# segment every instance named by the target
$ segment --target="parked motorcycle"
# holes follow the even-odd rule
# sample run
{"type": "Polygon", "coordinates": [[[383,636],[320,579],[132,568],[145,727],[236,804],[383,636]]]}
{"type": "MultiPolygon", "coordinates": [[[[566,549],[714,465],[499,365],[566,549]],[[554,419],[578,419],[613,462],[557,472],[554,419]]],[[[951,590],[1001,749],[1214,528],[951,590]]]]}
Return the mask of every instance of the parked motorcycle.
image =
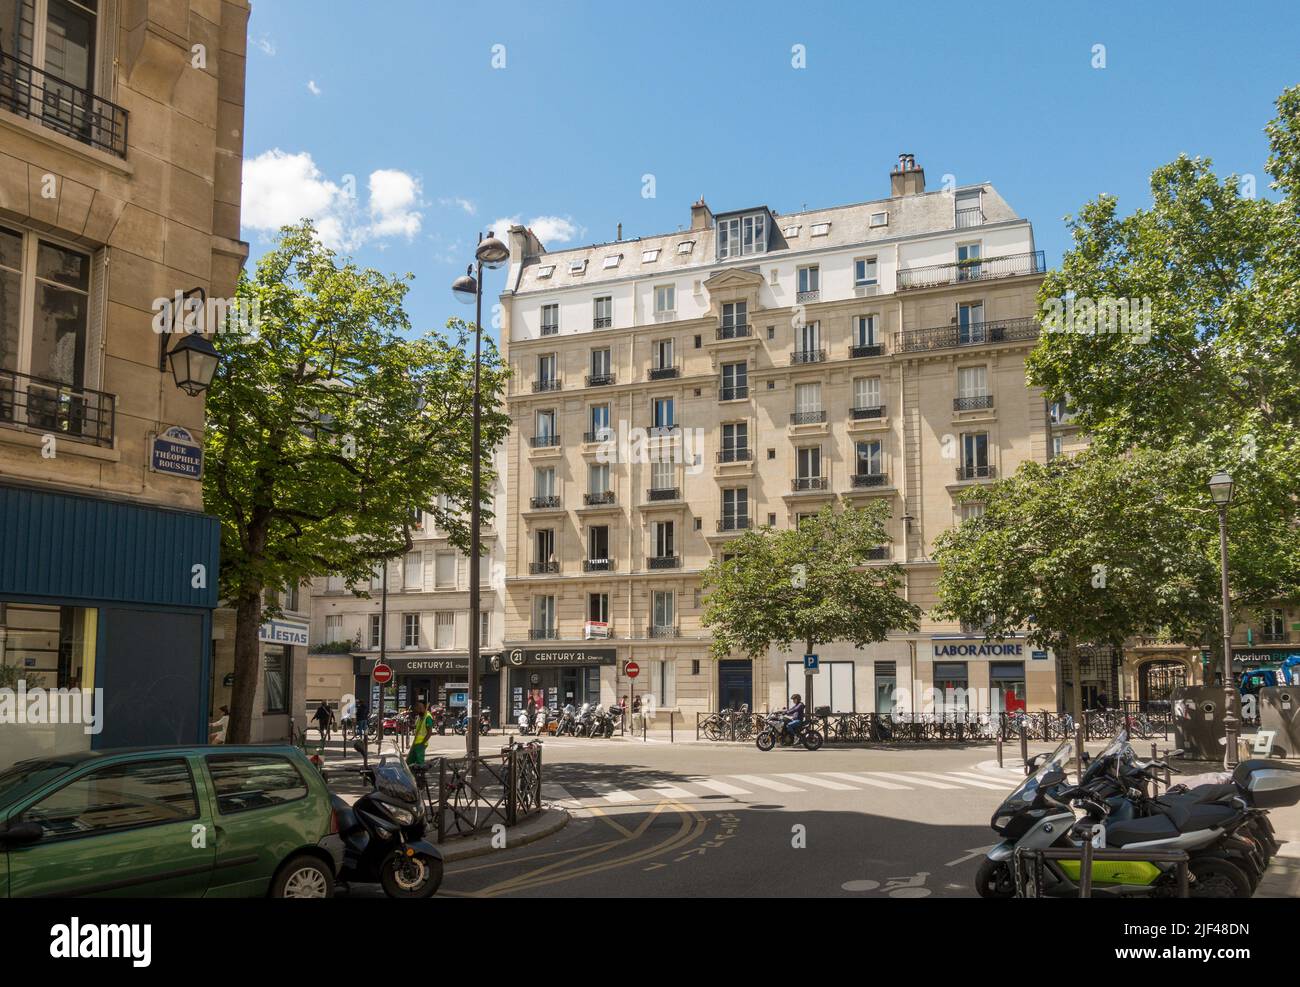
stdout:
{"type": "Polygon", "coordinates": [[[597,707],[598,713],[593,736],[609,738],[613,736],[615,731],[623,716],[623,708],[617,704],[609,707],[597,707]]]}
{"type": "Polygon", "coordinates": [[[577,714],[575,720],[574,735],[585,737],[590,736],[594,728],[594,711],[592,703],[584,703],[577,714]]]}
{"type": "MultiPolygon", "coordinates": [[[[990,823],[1004,840],[989,852],[976,874],[976,889],[983,898],[1008,898],[1016,893],[1013,870],[1017,848],[1081,847],[1086,840],[1106,849],[1185,850],[1189,855],[1190,894],[1194,897],[1251,897],[1278,846],[1266,809],[1300,803],[1300,769],[1275,760],[1243,761],[1228,779],[1154,797],[1147,795],[1157,775],[1170,768],[1159,761],[1141,762],[1134,754],[1125,731],[1120,732],[1102,754],[1091,760],[1076,785],[1069,784],[1065,772],[1074,751],[1069,741],[1060,745],[1000,806],[990,823]]],[[[1093,863],[1092,880],[1095,893],[1123,897],[1167,897],[1177,893],[1176,864],[1140,860],[1093,863]]],[[[1081,862],[1044,860],[1042,895],[1077,896],[1081,862]]]]}
{"type": "Polygon", "coordinates": [[[805,718],[799,729],[793,733],[788,727],[791,719],[785,711],[776,711],[765,716],[763,726],[756,736],[755,741],[758,749],[765,752],[770,751],[779,744],[783,748],[793,747],[797,743],[801,743],[808,751],[816,751],[824,744],[824,737],[809,718],[805,718]]]}
{"type": "Polygon", "coordinates": [[[536,735],[540,736],[546,732],[547,726],[550,720],[550,711],[544,706],[539,706],[534,716],[533,731],[536,735]]]}
{"type": "Polygon", "coordinates": [[[415,777],[402,758],[384,754],[376,765],[363,771],[373,788],[352,806],[335,794],[331,794],[333,813],[332,834],[326,839],[340,841],[343,862],[337,878],[346,882],[378,882],[388,897],[403,899],[425,899],[435,894],[443,878],[443,859],[436,846],[424,839],[426,820],[415,777]]]}
{"type": "Polygon", "coordinates": [[[559,714],[555,732],[555,736],[575,735],[576,721],[575,709],[572,704],[566,704],[559,714]]]}

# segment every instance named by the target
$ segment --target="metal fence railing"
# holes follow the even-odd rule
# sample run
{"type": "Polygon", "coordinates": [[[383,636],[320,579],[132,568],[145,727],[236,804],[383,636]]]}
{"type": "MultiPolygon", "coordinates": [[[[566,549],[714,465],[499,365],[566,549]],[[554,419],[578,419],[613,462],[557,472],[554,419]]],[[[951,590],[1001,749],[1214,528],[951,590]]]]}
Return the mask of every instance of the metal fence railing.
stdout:
{"type": "Polygon", "coordinates": [[[540,744],[531,743],[506,747],[499,755],[478,756],[474,772],[468,758],[440,758],[417,771],[417,779],[423,792],[427,815],[439,844],[450,838],[467,836],[487,830],[497,824],[512,826],[541,809],[542,757],[540,744]]]}

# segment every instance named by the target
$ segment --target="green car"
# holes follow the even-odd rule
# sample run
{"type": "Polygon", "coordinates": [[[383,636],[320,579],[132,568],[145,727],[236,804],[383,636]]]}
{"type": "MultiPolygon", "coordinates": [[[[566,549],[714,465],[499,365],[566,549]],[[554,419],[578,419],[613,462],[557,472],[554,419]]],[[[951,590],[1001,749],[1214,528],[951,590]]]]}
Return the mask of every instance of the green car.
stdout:
{"type": "Polygon", "coordinates": [[[342,859],[329,793],[321,776],[298,748],[285,746],[192,746],[118,750],[49,756],[20,762],[0,773],[0,897],[118,896],[123,897],[229,897],[233,896],[330,897],[342,859]]]}

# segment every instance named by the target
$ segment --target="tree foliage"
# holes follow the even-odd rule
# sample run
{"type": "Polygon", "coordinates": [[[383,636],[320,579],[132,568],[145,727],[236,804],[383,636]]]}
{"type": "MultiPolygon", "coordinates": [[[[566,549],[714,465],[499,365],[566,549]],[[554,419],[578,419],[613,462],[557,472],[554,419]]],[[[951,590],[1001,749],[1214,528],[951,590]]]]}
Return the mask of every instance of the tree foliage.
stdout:
{"type": "Polygon", "coordinates": [[[886,522],[890,515],[889,505],[881,500],[862,509],[846,506],[838,510],[831,505],[792,529],[764,528],[745,532],[728,546],[735,555],[724,562],[716,558],[702,577],[706,592],[704,622],[712,631],[712,651],[717,658],[739,653],[751,658],[762,657],[773,644],[786,651],[797,642],[810,650],[823,643],[846,640],[859,647],[885,639],[892,630],[915,631],[919,609],[902,597],[903,579],[901,566],[871,564],[871,550],[887,543],[886,522]]]}

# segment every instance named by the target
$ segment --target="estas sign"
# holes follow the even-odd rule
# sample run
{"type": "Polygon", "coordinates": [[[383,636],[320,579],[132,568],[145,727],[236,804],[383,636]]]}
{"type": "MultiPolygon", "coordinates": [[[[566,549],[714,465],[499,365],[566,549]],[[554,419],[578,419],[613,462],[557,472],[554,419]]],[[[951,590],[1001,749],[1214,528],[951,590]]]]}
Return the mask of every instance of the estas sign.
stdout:
{"type": "Polygon", "coordinates": [[[1023,657],[1024,645],[1020,643],[1008,642],[952,642],[950,643],[936,643],[934,647],[934,658],[951,657],[1023,657]]]}

